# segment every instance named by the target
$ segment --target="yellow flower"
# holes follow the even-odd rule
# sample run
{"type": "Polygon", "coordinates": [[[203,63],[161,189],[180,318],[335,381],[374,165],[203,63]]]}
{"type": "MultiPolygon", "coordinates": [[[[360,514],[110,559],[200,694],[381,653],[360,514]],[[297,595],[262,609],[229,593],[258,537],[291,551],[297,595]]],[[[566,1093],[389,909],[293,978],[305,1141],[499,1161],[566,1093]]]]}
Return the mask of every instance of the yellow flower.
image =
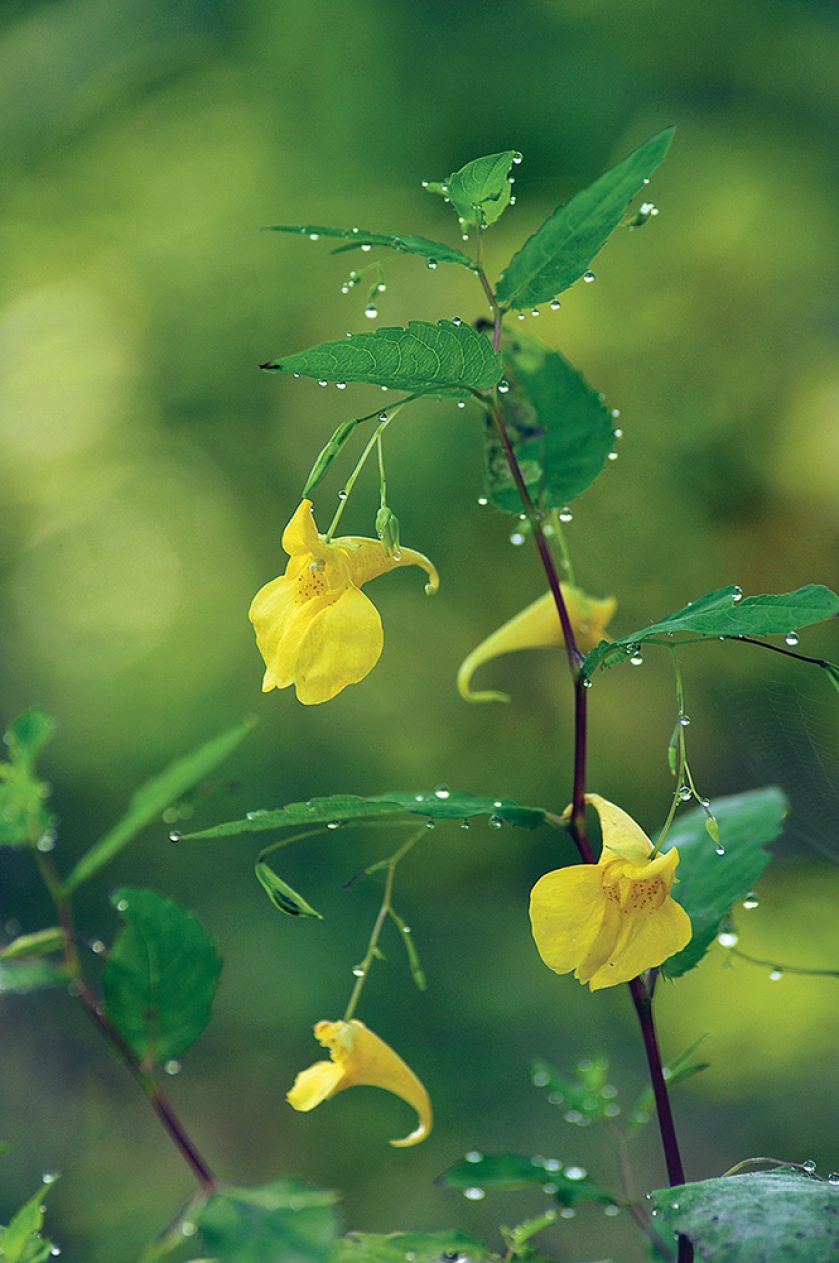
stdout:
{"type": "MultiPolygon", "coordinates": [[[[495,631],[466,658],[458,671],[458,689],[465,700],[476,702],[491,701],[510,701],[508,695],[494,691],[474,692],[471,688],[472,677],[479,666],[500,655],[524,649],[563,646],[564,640],[561,625],[552,594],[547,592],[495,631]]],[[[613,616],[617,605],[615,598],[591,598],[579,588],[566,584],[560,584],[578,647],[584,653],[606,639],[605,627],[613,616]]]]}
{"type": "Polygon", "coordinates": [[[360,589],[367,581],[402,565],[418,565],[428,573],[427,591],[435,592],[439,582],[436,569],[425,556],[406,547],[390,556],[381,541],[359,537],[341,537],[328,541],[317,532],[311,501],[304,498],[285,529],[281,543],[290,558],[284,574],[262,587],[252,601],[249,614],[266,667],[262,687],[264,692],[294,684],[298,700],[305,704],[323,703],[368,674],[379,659],[384,642],[380,617],[374,605],[360,589]]]}
{"type": "Polygon", "coordinates": [[[676,847],[650,858],[654,847],[644,832],[624,811],[596,794],[588,794],[585,800],[595,806],[600,819],[604,846],[598,863],[571,866],[547,873],[537,881],[531,893],[530,913],[533,936],[542,960],[558,974],[574,971],[575,977],[594,990],[624,982],[661,963],[689,943],[692,933],[690,918],[670,894],[679,857],[676,847]]]}
{"type": "Polygon", "coordinates": [[[323,1101],[351,1086],[376,1086],[392,1093],[410,1104],[418,1114],[418,1127],[403,1139],[390,1141],[392,1145],[399,1147],[414,1145],[428,1137],[432,1126],[432,1111],[429,1096],[423,1084],[394,1050],[357,1019],[347,1021],[319,1021],[314,1028],[314,1034],[319,1043],[330,1050],[330,1061],[318,1061],[299,1073],[287,1097],[293,1108],[300,1111],[312,1110],[323,1101]]]}

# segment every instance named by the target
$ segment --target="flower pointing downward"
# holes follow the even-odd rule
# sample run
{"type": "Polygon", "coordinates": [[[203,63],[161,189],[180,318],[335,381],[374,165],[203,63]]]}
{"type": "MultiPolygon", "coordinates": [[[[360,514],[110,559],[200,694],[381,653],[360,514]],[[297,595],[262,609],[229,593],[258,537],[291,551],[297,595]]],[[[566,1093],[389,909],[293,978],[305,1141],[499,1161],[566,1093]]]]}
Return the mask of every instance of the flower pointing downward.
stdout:
{"type": "Polygon", "coordinates": [[[319,1021],[314,1028],[314,1034],[319,1043],[330,1050],[330,1060],[317,1062],[300,1072],[287,1096],[289,1102],[297,1111],[308,1111],[341,1091],[353,1086],[376,1086],[392,1093],[413,1106],[418,1116],[418,1126],[406,1138],[390,1141],[397,1148],[413,1145],[427,1138],[432,1126],[432,1109],[427,1091],[415,1074],[394,1050],[357,1019],[346,1021],[319,1021]]]}
{"type": "Polygon", "coordinates": [[[281,543],[290,558],[284,574],[262,587],[252,601],[249,614],[266,668],[262,687],[264,692],[294,684],[299,702],[315,705],[331,699],[347,686],[363,679],[377,663],[383,649],[383,630],[377,609],[360,589],[365,583],[392,569],[407,565],[418,565],[429,575],[428,592],[435,592],[439,583],[436,567],[423,555],[405,547],[390,555],[381,541],[362,537],[342,537],[329,540],[317,532],[311,501],[304,498],[285,529],[281,543]]]}
{"type": "Polygon", "coordinates": [[[600,818],[603,846],[598,863],[569,866],[546,874],[532,888],[530,906],[532,933],[540,955],[549,968],[560,974],[573,971],[576,978],[594,990],[628,981],[648,969],[655,967],[687,945],[692,935],[691,921],[683,908],[670,896],[680,855],[675,848],[656,855],[648,837],[629,815],[597,794],[588,794],[585,800],[594,806],[600,818]]]}

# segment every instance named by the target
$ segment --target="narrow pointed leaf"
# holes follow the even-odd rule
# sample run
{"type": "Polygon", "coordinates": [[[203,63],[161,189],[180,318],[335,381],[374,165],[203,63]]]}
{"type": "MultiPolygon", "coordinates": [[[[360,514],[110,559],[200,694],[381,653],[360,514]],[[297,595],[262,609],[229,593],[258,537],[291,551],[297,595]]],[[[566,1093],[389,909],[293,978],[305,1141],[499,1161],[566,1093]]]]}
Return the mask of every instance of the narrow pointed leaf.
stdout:
{"type": "Polygon", "coordinates": [[[466,397],[473,391],[490,389],[501,377],[501,361],[486,336],[469,325],[442,320],[435,324],[413,320],[406,328],[386,327],[370,332],[357,333],[340,341],[330,342],[263,364],[264,369],[298,374],[324,381],[365,382],[413,393],[447,397],[466,397]]]}
{"type": "Polygon", "coordinates": [[[103,979],[106,1013],[140,1060],[158,1063],[179,1055],[197,1039],[209,1020],[222,963],[213,942],[196,917],[174,902],[150,890],[126,887],[114,893],[113,901],[125,923],[106,959],[103,979]]]}
{"type": "Polygon", "coordinates": [[[563,291],[581,277],[615,228],[619,226],[628,205],[641,190],[665,156],[674,134],[674,128],[669,128],[649,139],[620,163],[558,209],[529,239],[513,258],[499,280],[496,293],[499,301],[506,308],[519,309],[544,303],[563,291]]]}
{"type": "Polygon", "coordinates": [[[56,1177],[52,1176],[48,1183],[42,1185],[14,1216],[0,1236],[0,1258],[6,1263],[41,1263],[50,1257],[52,1244],[41,1237],[44,1214],[44,1200],[55,1182],[56,1177]]]}
{"type": "Polygon", "coordinates": [[[134,794],[122,819],[82,857],[66,881],[66,889],[71,892],[105,866],[146,826],[159,820],[164,810],[197,784],[229,756],[252,729],[255,721],[250,717],[217,736],[187,756],[174,762],[160,774],[145,784],[134,794]]]}
{"type": "Polygon", "coordinates": [[[60,927],[52,927],[46,929],[19,936],[0,950],[0,961],[37,957],[60,951],[64,941],[64,933],[60,927]]]}
{"type": "Polygon", "coordinates": [[[639,645],[650,639],[681,634],[709,638],[778,635],[839,615],[839,596],[822,584],[809,584],[789,593],[759,595],[741,599],[741,589],[733,585],[715,590],[695,599],[679,610],[636,631],[599,645],[588,654],[583,665],[584,674],[589,675],[602,663],[606,668],[627,659],[627,647],[639,645]]]}
{"type": "Polygon", "coordinates": [[[718,824],[724,854],[719,855],[705,828],[706,814],[700,807],[689,811],[679,818],[668,834],[666,848],[677,847],[680,859],[672,896],[684,907],[691,919],[693,935],[686,947],[663,963],[662,971],[666,977],[677,977],[698,965],[713,942],[723,920],[737,902],[745,897],[769,863],[772,855],[764,848],[779,836],[788,810],[788,802],[782,791],[774,786],[713,801],[712,809],[718,824]]]}
{"type": "Polygon", "coordinates": [[[461,251],[444,243],[413,234],[395,234],[352,228],[338,228],[313,225],[277,225],[268,227],[265,231],[302,235],[312,238],[326,238],[344,240],[348,243],[338,249],[335,253],[360,248],[364,245],[377,246],[430,259],[439,263],[457,264],[473,270],[477,267],[475,261],[461,251]]]}
{"type": "Polygon", "coordinates": [[[323,919],[322,914],[316,910],[297,892],[277,875],[264,860],[259,860],[255,866],[255,876],[276,908],[290,916],[297,917],[323,919]]]}
{"type": "MultiPolygon", "coordinates": [[[[610,411],[580,373],[557,351],[550,350],[526,335],[510,339],[503,350],[505,373],[511,388],[500,396],[501,410],[531,497],[546,508],[561,508],[587,488],[601,472],[614,442],[614,427],[610,411]]],[[[503,450],[493,427],[486,425],[485,463],[487,492],[494,505],[503,511],[520,514],[523,507],[503,450]]]]}

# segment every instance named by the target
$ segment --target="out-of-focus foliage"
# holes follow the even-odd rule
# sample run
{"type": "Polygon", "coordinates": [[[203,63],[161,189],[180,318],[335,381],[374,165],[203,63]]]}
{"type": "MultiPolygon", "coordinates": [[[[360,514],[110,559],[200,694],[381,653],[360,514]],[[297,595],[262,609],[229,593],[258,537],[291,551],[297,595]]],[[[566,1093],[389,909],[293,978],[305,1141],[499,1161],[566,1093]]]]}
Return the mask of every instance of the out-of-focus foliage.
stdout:
{"type": "MultiPolygon", "coordinates": [[[[392,844],[341,831],[290,860],[283,874],[310,893],[327,921],[280,918],[228,842],[171,848],[167,834],[318,795],[443,782],[563,809],[570,785],[567,677],[557,654],[512,656],[499,666],[515,704],[489,712],[460,702],[453,685],[457,665],[477,641],[544,590],[535,559],[508,544],[509,523],[480,507],[482,420],[452,400],[419,406],[389,429],[388,492],[405,534],[439,564],[444,584],[432,601],[398,578],[383,596],[389,637],[377,672],[319,712],[301,710],[290,695],[259,697],[261,668],[245,617],[252,592],[277,571],[280,535],[317,451],[342,419],[381,407],[379,390],[350,386],[345,393],[257,371],[259,361],[365,328],[366,284],[341,288],[347,260],[316,244],[258,230],[283,221],[409,228],[466,250],[449,209],[422,194],[418,181],[507,146],[522,150],[515,201],[485,240],[495,272],[555,208],[663,125],[678,123],[678,138],[649,191],[662,212],[641,231],[620,232],[597,259],[597,283],[574,287],[538,329],[621,409],[619,459],[575,505],[569,536],[581,585],[618,595],[617,635],[728,581],[759,593],[836,580],[835,468],[839,462],[835,210],[839,14],[823,0],[609,4],[599,0],[531,0],[505,7],[358,0],[350,19],[322,0],[294,7],[263,0],[39,0],[5,5],[1,42],[0,493],[2,497],[2,699],[6,721],[34,700],[58,717],[60,732],[43,757],[64,829],[57,861],[66,871],[109,826],[139,783],[252,708],[263,721],[245,749],[146,831],[80,899],[79,935],[111,941],[119,928],[106,894],[120,880],[165,890],[197,912],[227,960],[213,1022],[170,1091],[200,1145],[237,1186],[289,1172],[347,1192],[347,1223],[380,1233],[401,1222],[493,1235],[498,1210],[434,1187],[432,1179],[470,1148],[550,1153],[592,1167],[595,1139],[547,1108],[525,1072],[535,1052],[561,1066],[602,1047],[618,1083],[643,1084],[643,1069],[626,997],[580,995],[543,969],[530,942],[525,896],[536,877],[572,854],[549,833],[441,823],[405,865],[400,888],[430,983],[419,996],[395,958],[371,979],[363,1011],[428,1082],[438,1121],[428,1145],[395,1158],[380,1141],[388,1098],[349,1092],[311,1116],[293,1115],[282,1096],[308,1052],[311,1024],[344,999],[378,896],[367,884],[339,887],[392,844]]],[[[71,1263],[130,1258],[191,1191],[190,1177],[120,1066],[107,1060],[74,1007],[47,996],[3,998],[0,1112],[12,1153],[3,1159],[0,1221],[25,1202],[45,1166],[66,1171],[50,1202],[50,1229],[71,1263]]],[[[776,780],[792,798],[792,819],[756,909],[736,914],[742,946],[758,957],[835,966],[839,945],[822,867],[835,837],[835,712],[823,680],[749,647],[710,645],[684,662],[692,765],[711,797],[776,780]]],[[[719,949],[658,1001],[665,1057],[704,1033],[710,1068],[676,1099],[691,1175],[714,1175],[750,1151],[830,1164],[834,1039],[824,1016],[834,982],[786,976],[778,980],[719,949]]],[[[664,752],[674,719],[668,663],[649,652],[642,669],[600,676],[592,693],[591,783],[655,831],[672,793],[664,752]]],[[[384,324],[481,314],[483,298],[472,274],[385,250],[377,306],[384,324]]],[[[613,1257],[626,1248],[628,1224],[585,1206],[543,1236],[574,1258],[613,1257]]],[[[4,852],[2,923],[9,939],[51,923],[27,854],[4,852]]],[[[373,477],[355,491],[346,529],[371,534],[376,506],[373,477]]],[[[641,1187],[661,1182],[654,1137],[635,1142],[641,1187]]],[[[804,633],[802,649],[830,656],[831,627],[804,633]]],[[[318,487],[318,506],[332,507],[344,466],[318,487]]],[[[527,1192],[505,1194],[524,1215],[542,1208],[527,1192]]]]}

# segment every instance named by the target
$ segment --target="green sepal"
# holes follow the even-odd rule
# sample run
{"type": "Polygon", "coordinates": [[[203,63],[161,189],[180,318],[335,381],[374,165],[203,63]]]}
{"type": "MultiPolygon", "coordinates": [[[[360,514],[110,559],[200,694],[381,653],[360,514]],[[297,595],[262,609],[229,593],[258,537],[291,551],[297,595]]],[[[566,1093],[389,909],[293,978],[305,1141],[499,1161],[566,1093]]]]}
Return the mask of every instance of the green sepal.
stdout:
{"type": "Polygon", "coordinates": [[[316,910],[296,891],[279,877],[264,860],[259,860],[255,865],[255,876],[275,907],[289,916],[322,919],[322,914],[316,910]]]}
{"type": "Polygon", "coordinates": [[[325,476],[334,460],[338,456],[359,423],[358,419],[351,419],[340,423],[317,457],[305,484],[302,494],[303,498],[308,498],[325,476]]]}

